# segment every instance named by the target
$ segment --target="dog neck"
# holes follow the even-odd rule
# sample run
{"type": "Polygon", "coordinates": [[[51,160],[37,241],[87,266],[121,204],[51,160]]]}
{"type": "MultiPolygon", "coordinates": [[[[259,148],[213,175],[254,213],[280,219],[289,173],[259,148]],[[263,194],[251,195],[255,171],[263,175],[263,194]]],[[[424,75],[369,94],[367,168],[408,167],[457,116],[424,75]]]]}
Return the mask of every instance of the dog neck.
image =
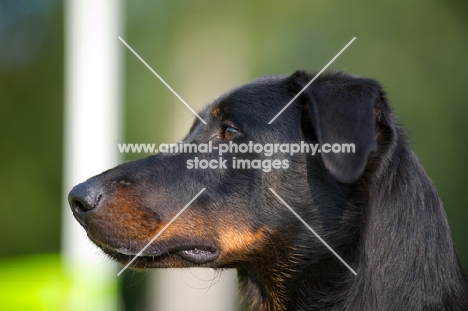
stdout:
{"type": "Polygon", "coordinates": [[[296,266],[290,266],[286,268],[282,263],[275,266],[262,265],[252,269],[238,268],[239,287],[240,291],[249,311],[268,311],[325,310],[324,306],[321,302],[323,293],[331,293],[335,291],[338,284],[346,280],[347,271],[349,271],[333,258],[324,258],[319,263],[315,263],[309,266],[304,262],[296,266]]]}
{"type": "Polygon", "coordinates": [[[360,229],[356,236],[348,236],[348,244],[339,250],[357,273],[356,277],[331,255],[307,265],[307,258],[301,257],[293,266],[287,256],[308,256],[285,249],[275,249],[276,257],[259,259],[251,268],[238,268],[240,288],[251,311],[340,310],[384,310],[390,308],[397,310],[417,310],[424,306],[432,310],[445,310],[447,298],[458,297],[452,310],[463,310],[468,304],[468,283],[454,249],[442,204],[432,183],[401,133],[395,133],[396,137],[393,144],[382,147],[384,156],[370,160],[369,171],[359,183],[351,204],[362,217],[354,219],[360,229]],[[425,295],[416,295],[414,291],[423,291],[425,295]],[[286,256],[280,259],[282,252],[286,256]]]}
{"type": "Polygon", "coordinates": [[[375,169],[370,175],[363,177],[360,188],[367,190],[367,206],[363,206],[363,216],[359,242],[354,246],[357,255],[352,264],[358,274],[356,277],[349,277],[345,283],[348,290],[340,296],[339,292],[325,301],[334,302],[334,306],[322,310],[381,310],[390,308],[396,310],[418,310],[422,308],[433,310],[465,310],[468,305],[468,284],[466,276],[455,252],[445,212],[434,185],[424,170],[418,159],[409,146],[401,130],[396,128],[392,144],[382,147],[378,161],[370,164],[371,170],[373,165],[375,169]],[[446,301],[453,301],[453,305],[448,305],[446,301]]]}
{"type": "Polygon", "coordinates": [[[353,290],[349,292],[349,296],[359,297],[362,301],[348,299],[355,307],[371,306],[376,310],[385,309],[389,306],[396,310],[418,310],[423,306],[432,310],[446,310],[446,300],[452,297],[466,297],[457,299],[465,306],[453,306],[452,310],[464,310],[468,304],[468,285],[462,268],[454,249],[445,212],[436,190],[416,156],[410,148],[400,130],[396,130],[395,142],[380,160],[380,171],[375,172],[374,177],[367,186],[370,194],[359,245],[359,255],[356,259],[355,265],[359,273],[354,282],[353,290]],[[416,291],[422,291],[425,295],[415,295],[416,291]]]}

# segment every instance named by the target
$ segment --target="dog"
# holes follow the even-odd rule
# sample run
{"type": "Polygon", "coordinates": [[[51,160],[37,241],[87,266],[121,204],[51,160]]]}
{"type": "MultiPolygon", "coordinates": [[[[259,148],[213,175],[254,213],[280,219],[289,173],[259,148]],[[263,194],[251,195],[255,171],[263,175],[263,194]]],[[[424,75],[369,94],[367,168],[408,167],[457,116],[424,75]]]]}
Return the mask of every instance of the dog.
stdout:
{"type": "Polygon", "coordinates": [[[166,230],[145,249],[129,267],[137,269],[196,267],[237,268],[240,291],[251,311],[340,310],[468,310],[468,280],[453,245],[445,212],[435,188],[406,140],[404,131],[397,123],[385,94],[378,82],[340,72],[325,72],[306,88],[315,74],[298,71],[289,76],[264,77],[233,90],[211,103],[200,115],[207,124],[197,119],[183,143],[206,145],[216,148],[230,144],[317,144],[321,146],[347,143],[354,145],[354,152],[303,153],[279,152],[269,155],[251,150],[243,153],[230,151],[220,156],[216,153],[165,152],[122,164],[75,186],[69,194],[69,202],[74,216],[85,229],[89,238],[107,254],[125,266],[166,226],[166,230]],[[301,219],[311,227],[338,256],[334,254],[302,223],[301,219]],[[194,167],[194,158],[200,163],[218,164],[215,169],[194,167]],[[191,204],[170,224],[172,218],[192,200],[191,204]],[[291,101],[290,105],[270,124],[271,119],[291,101]],[[252,166],[237,167],[239,159],[252,166]],[[283,203],[290,206],[299,216],[294,215],[283,203]]]}

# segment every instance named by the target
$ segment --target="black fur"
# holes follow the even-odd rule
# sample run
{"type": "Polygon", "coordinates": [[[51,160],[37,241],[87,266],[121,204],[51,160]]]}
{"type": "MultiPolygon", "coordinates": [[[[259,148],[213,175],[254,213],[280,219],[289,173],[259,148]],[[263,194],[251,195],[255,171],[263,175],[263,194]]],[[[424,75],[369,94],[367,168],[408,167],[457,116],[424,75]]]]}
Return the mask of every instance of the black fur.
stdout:
{"type": "MultiPolygon", "coordinates": [[[[242,292],[251,311],[346,310],[468,310],[468,281],[454,249],[445,213],[434,186],[406,141],[403,131],[396,123],[385,95],[377,82],[341,73],[330,73],[320,76],[269,126],[268,122],[314,75],[299,71],[288,77],[269,77],[260,79],[234,90],[218,99],[201,113],[207,125],[196,121],[185,141],[199,144],[211,141],[215,145],[229,141],[263,143],[355,143],[355,154],[286,155],[277,153],[272,158],[288,161],[289,167],[268,172],[258,169],[188,170],[185,162],[191,158],[217,159],[217,154],[185,154],[157,155],[124,164],[90,179],[72,190],[69,198],[74,215],[86,229],[89,237],[109,255],[125,265],[203,186],[208,189],[131,266],[136,268],[185,267],[237,268],[242,292]],[[274,189],[357,273],[356,277],[286,208],[267,189],[274,189]],[[226,137],[226,127],[236,128],[239,132],[226,137]]],[[[264,153],[226,154],[225,159],[269,159],[264,153]]]]}

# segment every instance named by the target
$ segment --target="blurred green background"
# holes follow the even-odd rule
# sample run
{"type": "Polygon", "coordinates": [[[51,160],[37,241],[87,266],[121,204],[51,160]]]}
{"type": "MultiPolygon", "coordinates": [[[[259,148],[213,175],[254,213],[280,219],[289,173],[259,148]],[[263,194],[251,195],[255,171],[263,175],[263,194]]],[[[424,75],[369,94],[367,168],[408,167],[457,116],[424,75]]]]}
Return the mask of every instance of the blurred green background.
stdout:
{"type": "MultiPolygon", "coordinates": [[[[402,124],[408,128],[411,144],[437,187],[447,213],[455,245],[464,266],[468,268],[468,184],[466,180],[468,173],[468,100],[464,94],[468,77],[468,1],[381,1],[377,2],[325,1],[137,1],[125,2],[125,39],[186,101],[199,108],[228,89],[263,75],[291,73],[297,69],[320,70],[354,35],[358,38],[329,68],[377,79],[383,84],[402,124]],[[209,93],[215,87],[219,93],[209,93]]],[[[64,81],[64,3],[57,0],[0,0],[0,246],[0,265],[25,255],[59,252],[62,197],[62,180],[64,81]]],[[[194,118],[134,56],[125,49],[124,92],[125,128],[124,142],[138,142],[158,143],[182,138],[177,124],[189,125],[194,118]]]]}

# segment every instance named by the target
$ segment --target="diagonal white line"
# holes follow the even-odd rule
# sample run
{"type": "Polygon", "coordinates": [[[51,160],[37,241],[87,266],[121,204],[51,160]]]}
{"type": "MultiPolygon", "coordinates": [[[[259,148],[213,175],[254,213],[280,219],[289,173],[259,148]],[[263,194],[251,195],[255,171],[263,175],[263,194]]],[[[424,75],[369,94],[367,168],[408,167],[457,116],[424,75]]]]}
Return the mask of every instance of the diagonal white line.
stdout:
{"type": "Polygon", "coordinates": [[[171,224],[189,207],[202,192],[206,190],[206,188],[203,188],[194,198],[173,217],[171,221],[164,226],[158,233],[155,237],[154,237],[142,248],[140,252],[135,255],[130,262],[128,262],[126,266],[120,270],[120,272],[116,275],[118,276],[130,266],[136,259],[138,257],[150,246],[150,244],[154,242],[171,224]]]}
{"type": "Polygon", "coordinates": [[[284,205],[305,225],[325,246],[346,266],[354,275],[358,275],[357,274],[339,255],[321,238],[304,220],[286,203],[272,188],[268,188],[281,202],[284,205]]]}
{"type": "Polygon", "coordinates": [[[205,124],[207,124],[196,112],[196,111],[191,108],[185,101],[185,100],[181,98],[178,93],[177,93],[166,83],[164,79],[153,70],[129,45],[119,36],[118,38],[135,56],[153,73],[170,91],[188,108],[199,120],[205,124]]]}
{"type": "Polygon", "coordinates": [[[354,37],[334,58],[318,73],[317,73],[311,81],[294,97],[285,105],[281,111],[277,113],[277,115],[268,122],[268,124],[272,124],[275,119],[281,114],[291,105],[293,101],[303,93],[307,87],[309,87],[311,83],[315,80],[327,69],[330,64],[334,62],[339,55],[343,53],[356,38],[357,37],[354,37]]]}

